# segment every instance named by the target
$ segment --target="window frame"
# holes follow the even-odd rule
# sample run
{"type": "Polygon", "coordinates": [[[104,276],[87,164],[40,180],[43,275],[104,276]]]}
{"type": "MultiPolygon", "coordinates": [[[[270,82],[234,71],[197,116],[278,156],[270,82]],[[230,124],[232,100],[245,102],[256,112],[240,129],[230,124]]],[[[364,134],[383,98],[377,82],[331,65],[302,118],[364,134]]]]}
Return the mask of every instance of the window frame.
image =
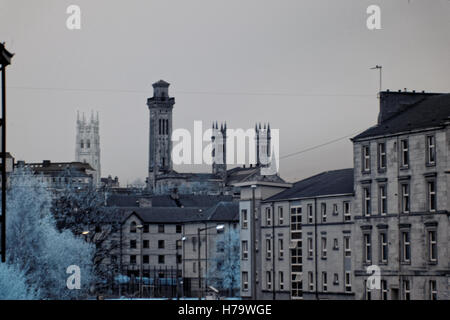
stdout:
{"type": "Polygon", "coordinates": [[[267,226],[272,226],[272,221],[271,208],[270,206],[265,208],[266,225],[267,226]]]}
{"type": "Polygon", "coordinates": [[[321,239],[321,259],[327,259],[327,238],[324,236],[322,236],[321,239]]]}
{"type": "Polygon", "coordinates": [[[409,150],[409,140],[407,139],[401,139],[400,142],[400,161],[401,159],[400,167],[404,169],[409,168],[410,163],[409,150]]]}
{"type": "Polygon", "coordinates": [[[386,170],[387,166],[387,159],[386,146],[386,142],[379,142],[377,146],[378,152],[378,169],[379,171],[383,171],[386,170]],[[381,150],[381,147],[383,147],[383,150],[381,150]],[[383,163],[384,161],[384,165],[383,163]]]}
{"type": "Polygon", "coordinates": [[[401,233],[401,263],[404,264],[411,264],[411,231],[409,230],[403,229],[405,230],[401,230],[400,235],[401,233]],[[407,235],[407,240],[406,238],[407,235]]]}
{"type": "Polygon", "coordinates": [[[241,229],[248,229],[248,213],[247,209],[243,209],[241,210],[242,224],[241,229]]]}
{"type": "Polygon", "coordinates": [[[322,272],[322,291],[324,292],[328,292],[328,285],[327,272],[323,271],[325,272],[322,272]]]}
{"type": "Polygon", "coordinates": [[[351,201],[343,201],[343,209],[344,215],[343,213],[344,219],[344,221],[350,221],[351,219],[351,201]],[[348,212],[346,209],[346,204],[348,208],[348,212]]]}
{"type": "Polygon", "coordinates": [[[279,281],[278,280],[279,284],[279,290],[284,290],[284,273],[283,271],[279,271],[279,275],[278,279],[279,281]]]}
{"type": "Polygon", "coordinates": [[[266,271],[266,288],[267,290],[271,290],[272,288],[272,272],[270,271],[266,271]]]}
{"type": "Polygon", "coordinates": [[[402,299],[405,300],[411,300],[411,281],[408,279],[403,279],[402,282],[402,299]]]}
{"type": "Polygon", "coordinates": [[[313,240],[313,238],[312,237],[308,237],[307,240],[308,259],[313,259],[314,255],[313,240]]]}
{"type": "Polygon", "coordinates": [[[344,274],[344,282],[345,292],[350,292],[352,291],[351,276],[351,272],[349,271],[345,271],[344,274]]]}
{"type": "Polygon", "coordinates": [[[266,260],[271,260],[272,256],[272,239],[268,238],[266,238],[266,260]]]}
{"type": "Polygon", "coordinates": [[[410,184],[409,182],[407,183],[402,183],[400,184],[401,192],[401,213],[406,214],[410,213],[411,209],[411,205],[410,198],[411,200],[410,189],[410,184]]]}
{"type": "Polygon", "coordinates": [[[312,271],[309,271],[308,274],[308,281],[309,291],[314,291],[314,275],[312,271]]]}
{"type": "Polygon", "coordinates": [[[436,212],[437,210],[437,188],[436,179],[427,179],[426,183],[427,185],[427,201],[428,211],[431,212],[436,212]],[[433,185],[433,190],[431,189],[431,185],[433,185]]]}
{"type": "Polygon", "coordinates": [[[363,186],[363,208],[364,216],[368,217],[371,216],[372,209],[371,202],[372,201],[371,196],[371,187],[369,186],[363,186]]]}
{"type": "Polygon", "coordinates": [[[327,221],[327,206],[325,202],[322,202],[320,205],[321,211],[322,223],[326,223],[327,221]]]}
{"type": "Polygon", "coordinates": [[[248,260],[248,241],[246,240],[242,240],[241,244],[241,248],[242,252],[241,251],[242,258],[240,259],[244,260],[248,260]]]}
{"type": "Polygon", "coordinates": [[[383,300],[388,300],[388,289],[387,280],[383,279],[381,281],[381,290],[380,299],[383,300]]]}
{"type": "Polygon", "coordinates": [[[428,256],[428,262],[431,264],[436,264],[438,261],[438,245],[437,230],[434,228],[427,228],[426,231],[427,236],[428,256]],[[434,240],[431,239],[431,235],[433,235],[434,233],[434,240]],[[433,245],[434,247],[434,252],[433,249],[433,245]],[[433,251],[434,253],[434,258],[433,255],[433,251]]]}
{"type": "Polygon", "coordinates": [[[370,173],[371,166],[370,144],[365,144],[363,145],[362,146],[362,172],[365,173],[370,173]]]}
{"type": "Polygon", "coordinates": [[[429,166],[435,166],[436,164],[436,139],[435,135],[427,135],[426,138],[426,165],[429,166]],[[430,138],[432,139],[433,143],[434,144],[430,144],[430,138]],[[432,152],[429,151],[433,150],[432,151],[432,152]],[[430,159],[433,158],[433,160],[430,159]]]}
{"type": "Polygon", "coordinates": [[[367,265],[372,263],[372,238],[371,233],[367,232],[363,233],[363,263],[367,265]]]}
{"type": "Polygon", "coordinates": [[[433,279],[430,279],[428,282],[429,296],[429,300],[437,300],[438,298],[438,292],[437,285],[437,281],[433,279]]]}
{"type": "Polygon", "coordinates": [[[282,238],[279,238],[278,241],[279,258],[279,260],[283,260],[284,258],[284,242],[282,238]]]}
{"type": "Polygon", "coordinates": [[[379,258],[379,263],[382,264],[387,264],[388,262],[389,256],[389,252],[388,243],[389,245],[388,238],[388,232],[385,230],[379,232],[379,244],[380,248],[379,253],[380,251],[379,258]]]}
{"type": "Polygon", "coordinates": [[[249,285],[248,287],[249,282],[248,277],[248,273],[247,271],[243,271],[242,274],[242,291],[248,291],[249,289],[249,285]]]}
{"type": "Polygon", "coordinates": [[[383,183],[384,184],[379,184],[378,188],[379,198],[379,206],[378,210],[380,215],[383,216],[387,215],[388,209],[387,189],[387,185],[383,183]]]}
{"type": "Polygon", "coordinates": [[[283,225],[284,223],[284,219],[283,206],[279,206],[278,209],[278,219],[279,225],[283,225]]]}

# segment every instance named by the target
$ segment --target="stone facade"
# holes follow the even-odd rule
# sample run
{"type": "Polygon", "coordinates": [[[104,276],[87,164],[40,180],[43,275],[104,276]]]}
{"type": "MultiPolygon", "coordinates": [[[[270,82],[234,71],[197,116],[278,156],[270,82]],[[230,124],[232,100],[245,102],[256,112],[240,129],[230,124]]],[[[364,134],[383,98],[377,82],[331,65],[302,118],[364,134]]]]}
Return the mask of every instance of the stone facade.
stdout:
{"type": "MultiPolygon", "coordinates": [[[[239,215],[240,222],[241,260],[240,266],[241,270],[241,297],[244,299],[272,299],[274,294],[280,298],[287,298],[289,295],[289,278],[285,278],[285,287],[277,290],[276,287],[267,287],[265,280],[266,274],[261,274],[263,264],[266,270],[270,270],[271,263],[262,254],[267,234],[274,229],[264,228],[263,216],[261,202],[266,199],[290,187],[292,184],[257,181],[250,181],[238,184],[240,188],[239,215]]],[[[278,238],[288,239],[288,228],[284,225],[275,228],[275,234],[282,234],[278,238]]],[[[277,270],[285,272],[286,277],[288,277],[288,270],[276,268],[277,270]]]]}
{"type": "MultiPolygon", "coordinates": [[[[243,295],[249,298],[254,296],[258,299],[351,299],[355,296],[351,284],[351,259],[352,227],[351,203],[353,196],[353,181],[352,168],[327,172],[297,182],[284,191],[280,188],[277,192],[259,202],[255,201],[259,216],[255,229],[256,245],[254,251],[256,256],[255,271],[258,276],[255,294],[241,289],[243,295]],[[350,279],[346,286],[345,278],[350,279]]],[[[241,200],[241,211],[247,211],[249,206],[245,198],[241,200]]],[[[242,272],[250,272],[251,262],[241,265],[242,272]]],[[[241,235],[242,241],[246,241],[249,232],[243,231],[241,235]]],[[[245,214],[241,212],[241,228],[244,222],[245,214]]],[[[247,244],[242,244],[242,248],[247,248],[247,244]]]]}
{"type": "Polygon", "coordinates": [[[211,208],[189,207],[127,207],[118,209],[125,216],[119,232],[112,235],[109,240],[119,244],[111,253],[111,257],[103,262],[108,265],[117,264],[117,273],[130,277],[139,277],[140,272],[151,272],[155,270],[171,281],[176,281],[176,274],[178,274],[178,296],[194,296],[205,295],[208,286],[213,282],[208,270],[217,257],[217,239],[221,233],[237,228],[238,221],[237,215],[238,207],[237,203],[227,202],[218,202],[211,208]],[[216,230],[217,225],[224,226],[220,231],[216,230]],[[200,228],[200,252],[198,233],[200,228]],[[200,287],[199,284],[199,272],[200,274],[200,287]]]}
{"type": "Polygon", "coordinates": [[[356,299],[418,299],[422,300],[437,299],[449,299],[450,264],[449,253],[449,194],[450,180],[449,171],[450,135],[448,95],[429,95],[424,98],[423,94],[405,93],[390,93],[386,92],[381,94],[379,125],[353,139],[354,151],[355,193],[353,208],[355,216],[354,241],[354,257],[353,264],[356,299]],[[371,290],[367,289],[365,284],[369,276],[365,269],[371,265],[377,265],[381,271],[381,287],[371,290]],[[399,104],[404,103],[401,112],[391,115],[391,120],[382,115],[389,114],[385,109],[390,107],[383,98],[387,101],[394,100],[399,104]],[[392,121],[401,121],[410,124],[406,130],[392,130],[392,121]],[[444,121],[440,122],[439,107],[442,103],[442,98],[447,100],[447,108],[442,110],[444,121]],[[422,107],[417,100],[431,104],[422,107]],[[427,117],[431,117],[429,126],[426,121],[427,117]],[[415,104],[409,103],[413,96],[415,104]]]}

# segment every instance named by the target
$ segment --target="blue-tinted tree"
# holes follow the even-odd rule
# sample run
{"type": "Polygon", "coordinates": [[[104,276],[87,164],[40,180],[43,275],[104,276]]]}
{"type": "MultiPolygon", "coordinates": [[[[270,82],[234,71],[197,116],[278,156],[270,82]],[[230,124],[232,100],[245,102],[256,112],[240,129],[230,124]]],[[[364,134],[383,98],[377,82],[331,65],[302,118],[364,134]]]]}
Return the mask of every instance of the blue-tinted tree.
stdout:
{"type": "Polygon", "coordinates": [[[216,244],[216,257],[210,261],[208,267],[208,284],[211,285],[225,294],[233,297],[240,287],[240,234],[238,228],[225,229],[225,231],[218,236],[216,244]]]}
{"type": "Polygon", "coordinates": [[[79,185],[68,170],[63,176],[66,185],[60,187],[55,194],[51,210],[56,221],[57,230],[63,231],[68,230],[78,237],[82,237],[92,244],[95,248],[93,259],[94,272],[96,277],[96,290],[102,292],[107,289],[114,273],[118,271],[119,266],[116,261],[109,263],[109,259],[113,250],[118,249],[119,243],[114,241],[110,241],[113,235],[119,231],[121,219],[118,210],[105,207],[105,201],[108,190],[104,189],[99,190],[92,184],[79,185]],[[83,232],[89,232],[82,236],[83,232]]]}
{"type": "MultiPolygon", "coordinates": [[[[26,169],[18,169],[10,177],[10,187],[7,193],[7,262],[11,267],[10,271],[15,269],[25,277],[27,286],[36,292],[36,298],[43,299],[73,299],[86,297],[89,292],[93,280],[92,267],[93,247],[81,238],[77,238],[69,231],[61,232],[57,230],[51,211],[52,194],[47,185],[41,177],[35,175],[26,169]],[[71,290],[67,288],[67,280],[70,275],[65,272],[70,265],[78,265],[81,270],[81,290],[71,290]]],[[[16,291],[12,289],[11,296],[16,291]]],[[[11,273],[17,277],[17,273],[11,273]]]]}
{"type": "Polygon", "coordinates": [[[0,300],[29,300],[38,298],[39,294],[35,289],[27,285],[25,274],[19,270],[16,266],[4,263],[0,263],[0,300]]]}

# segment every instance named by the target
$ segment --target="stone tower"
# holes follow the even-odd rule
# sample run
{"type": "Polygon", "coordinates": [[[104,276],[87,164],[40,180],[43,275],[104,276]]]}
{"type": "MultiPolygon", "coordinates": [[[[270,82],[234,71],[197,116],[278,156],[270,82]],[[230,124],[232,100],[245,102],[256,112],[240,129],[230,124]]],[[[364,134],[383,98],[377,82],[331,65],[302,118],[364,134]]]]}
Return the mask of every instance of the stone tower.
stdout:
{"type": "Polygon", "coordinates": [[[260,123],[259,126],[255,124],[256,156],[256,165],[261,166],[269,166],[271,158],[270,157],[271,153],[270,151],[271,141],[271,137],[270,124],[265,124],[262,128],[260,123]]]}
{"type": "Polygon", "coordinates": [[[171,156],[172,144],[171,140],[172,130],[172,112],[175,102],[175,98],[169,96],[169,92],[168,91],[170,84],[162,80],[161,80],[153,84],[153,97],[147,99],[147,104],[149,111],[149,162],[148,187],[150,191],[154,190],[157,175],[172,171],[172,161],[171,156]]]}
{"type": "Polygon", "coordinates": [[[227,128],[226,123],[222,124],[219,129],[217,122],[212,124],[212,138],[211,136],[212,144],[212,173],[220,175],[224,180],[226,177],[227,166],[226,161],[226,138],[227,140],[226,132],[227,128]]]}
{"type": "Polygon", "coordinates": [[[89,121],[87,121],[84,112],[80,118],[79,112],[77,115],[77,123],[76,146],[75,157],[77,162],[89,163],[95,171],[93,175],[93,184],[99,187],[101,179],[100,147],[99,122],[98,112],[95,118],[93,111],[89,121]]]}

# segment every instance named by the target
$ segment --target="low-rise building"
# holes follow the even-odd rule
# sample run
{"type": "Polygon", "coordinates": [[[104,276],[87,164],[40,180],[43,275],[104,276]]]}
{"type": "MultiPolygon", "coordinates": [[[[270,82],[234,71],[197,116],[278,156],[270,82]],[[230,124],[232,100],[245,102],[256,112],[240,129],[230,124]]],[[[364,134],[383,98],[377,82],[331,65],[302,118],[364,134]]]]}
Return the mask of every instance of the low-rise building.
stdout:
{"type": "MultiPolygon", "coordinates": [[[[138,291],[145,296],[163,296],[167,297],[204,295],[207,287],[214,280],[207,269],[212,263],[216,263],[217,253],[221,251],[217,249],[217,239],[221,232],[225,233],[237,228],[238,222],[238,202],[215,201],[214,205],[201,207],[183,206],[178,202],[168,196],[153,196],[158,199],[146,199],[146,206],[123,207],[119,208],[123,216],[122,228],[119,233],[112,236],[110,241],[116,241],[119,245],[115,247],[109,259],[103,263],[117,264],[117,275],[122,275],[126,280],[126,288],[121,288],[129,294],[134,294],[138,291]],[[139,281],[141,274],[144,280],[141,288],[139,281]],[[134,284],[130,288],[130,282],[134,284]],[[220,229],[215,230],[218,225],[220,229]],[[198,236],[200,231],[200,241],[198,236]]],[[[184,204],[197,203],[194,196],[184,196],[180,196],[184,204]]],[[[130,200],[136,204],[142,204],[144,199],[130,200]]],[[[123,203],[124,199],[119,199],[116,194],[115,203],[123,203]]]]}

